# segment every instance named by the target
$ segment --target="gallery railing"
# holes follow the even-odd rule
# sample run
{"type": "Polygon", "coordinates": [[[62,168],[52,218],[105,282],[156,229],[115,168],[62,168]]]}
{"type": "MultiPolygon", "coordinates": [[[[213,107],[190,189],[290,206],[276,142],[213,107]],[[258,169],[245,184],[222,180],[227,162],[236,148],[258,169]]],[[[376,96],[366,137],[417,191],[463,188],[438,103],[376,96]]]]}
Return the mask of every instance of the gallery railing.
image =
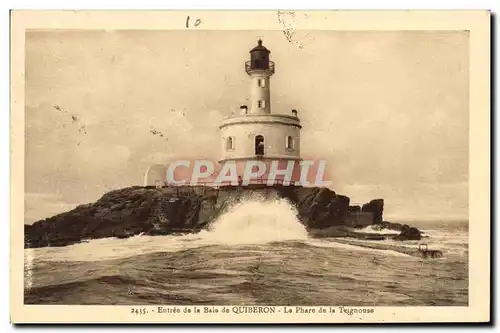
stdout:
{"type": "Polygon", "coordinates": [[[247,74],[250,74],[250,72],[257,71],[267,71],[274,75],[275,71],[275,63],[272,61],[263,61],[256,60],[252,61],[249,61],[245,62],[245,70],[247,74]]]}

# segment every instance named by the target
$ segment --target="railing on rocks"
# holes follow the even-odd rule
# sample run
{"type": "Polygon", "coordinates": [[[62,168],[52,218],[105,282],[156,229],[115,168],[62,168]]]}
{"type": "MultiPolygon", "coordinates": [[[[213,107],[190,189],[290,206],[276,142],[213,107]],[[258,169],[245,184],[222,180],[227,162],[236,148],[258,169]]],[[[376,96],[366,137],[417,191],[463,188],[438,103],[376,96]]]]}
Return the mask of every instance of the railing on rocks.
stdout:
{"type": "Polygon", "coordinates": [[[203,192],[205,195],[208,190],[213,189],[218,190],[222,188],[238,188],[253,187],[280,186],[298,186],[296,182],[290,181],[286,185],[284,179],[273,179],[269,184],[269,179],[261,177],[250,180],[247,185],[240,179],[236,185],[230,182],[201,181],[197,181],[196,183],[174,184],[164,183],[158,184],[154,187],[159,188],[175,188],[178,194],[180,194],[180,188],[190,188],[194,193],[197,187],[201,187],[203,192]]]}

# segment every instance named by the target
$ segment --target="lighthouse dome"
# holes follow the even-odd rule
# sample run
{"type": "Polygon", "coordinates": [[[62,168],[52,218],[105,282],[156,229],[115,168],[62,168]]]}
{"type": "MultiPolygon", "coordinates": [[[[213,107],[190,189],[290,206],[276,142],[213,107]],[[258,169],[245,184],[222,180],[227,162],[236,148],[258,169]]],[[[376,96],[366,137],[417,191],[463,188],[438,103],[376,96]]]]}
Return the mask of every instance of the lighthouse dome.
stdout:
{"type": "Polygon", "coordinates": [[[264,54],[268,54],[271,52],[266,47],[262,45],[262,41],[260,38],[258,41],[258,45],[252,49],[251,48],[250,53],[259,52],[257,53],[263,52],[264,54]]]}

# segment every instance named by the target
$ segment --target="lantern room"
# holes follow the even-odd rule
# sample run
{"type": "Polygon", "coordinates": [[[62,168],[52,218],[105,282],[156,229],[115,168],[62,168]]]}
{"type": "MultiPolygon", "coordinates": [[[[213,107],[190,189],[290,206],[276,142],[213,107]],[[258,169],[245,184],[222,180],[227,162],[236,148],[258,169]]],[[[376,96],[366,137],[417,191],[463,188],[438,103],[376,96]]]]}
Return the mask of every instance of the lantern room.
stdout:
{"type": "Polygon", "coordinates": [[[250,50],[250,61],[245,62],[245,68],[248,75],[253,71],[261,71],[263,70],[269,72],[270,75],[274,74],[274,62],[269,60],[270,51],[266,47],[262,45],[262,40],[259,38],[257,46],[250,50]]]}

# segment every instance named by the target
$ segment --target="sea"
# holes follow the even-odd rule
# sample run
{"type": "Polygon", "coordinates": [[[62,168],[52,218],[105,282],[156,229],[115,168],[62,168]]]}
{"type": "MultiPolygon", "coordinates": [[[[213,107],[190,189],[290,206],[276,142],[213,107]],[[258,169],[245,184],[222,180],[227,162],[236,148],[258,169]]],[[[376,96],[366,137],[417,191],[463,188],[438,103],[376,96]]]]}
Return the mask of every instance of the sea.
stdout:
{"type": "MultiPolygon", "coordinates": [[[[86,241],[72,246],[25,249],[24,304],[123,305],[229,305],[378,306],[468,306],[468,221],[414,221],[408,223],[424,231],[425,238],[420,241],[363,241],[347,244],[348,239],[336,238],[311,238],[298,220],[295,208],[284,200],[263,201],[252,200],[238,203],[222,215],[206,230],[194,234],[159,236],[138,235],[127,239],[110,238],[86,241]],[[443,251],[442,258],[426,259],[405,253],[401,248],[417,249],[424,242],[429,249],[443,251]],[[370,244],[384,244],[384,249],[370,248],[370,244]]],[[[369,227],[360,231],[387,233],[369,227]]]]}

